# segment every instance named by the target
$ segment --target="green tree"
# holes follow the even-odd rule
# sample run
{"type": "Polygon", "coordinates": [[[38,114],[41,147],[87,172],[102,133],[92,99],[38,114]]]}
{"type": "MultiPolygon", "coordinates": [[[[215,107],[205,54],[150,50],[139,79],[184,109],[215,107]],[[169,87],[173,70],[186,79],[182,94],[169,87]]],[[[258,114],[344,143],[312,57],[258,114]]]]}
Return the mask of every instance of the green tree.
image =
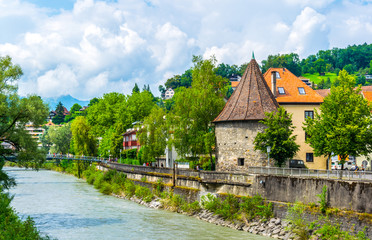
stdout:
{"type": "Polygon", "coordinates": [[[172,127],[171,131],[173,132],[171,142],[175,147],[178,153],[183,157],[189,154],[195,155],[209,153],[211,157],[214,144],[211,144],[211,139],[214,139],[214,129],[211,123],[221,110],[225,104],[224,99],[228,86],[227,79],[215,74],[216,62],[215,58],[204,60],[200,57],[194,57],[193,61],[194,63],[192,79],[193,79],[191,88],[180,88],[176,93],[174,97],[175,101],[174,107],[172,113],[169,118],[172,127]]]}
{"type": "Polygon", "coordinates": [[[139,93],[140,92],[140,88],[138,86],[136,82],[135,85],[133,89],[132,90],[132,94],[135,93],[139,93]]]}
{"type": "Polygon", "coordinates": [[[324,85],[324,89],[328,89],[331,88],[332,84],[332,83],[329,77],[328,76],[324,85]]]}
{"type": "Polygon", "coordinates": [[[58,153],[67,154],[69,151],[71,138],[72,136],[70,123],[66,124],[62,125],[64,126],[51,126],[47,129],[43,135],[42,139],[43,147],[48,150],[52,153],[58,153]]]}
{"type": "Polygon", "coordinates": [[[17,155],[17,159],[22,163],[27,161],[28,162],[41,163],[45,158],[45,154],[42,150],[38,148],[36,140],[24,129],[26,125],[40,126],[45,120],[48,115],[48,108],[46,104],[44,104],[40,97],[32,95],[25,98],[20,98],[17,93],[17,82],[22,74],[21,68],[17,65],[13,65],[10,56],[0,57],[0,164],[5,160],[7,156],[13,155],[17,155]],[[3,144],[8,144],[9,148],[4,147],[3,144]]]}
{"type": "Polygon", "coordinates": [[[65,122],[69,122],[76,118],[78,116],[82,115],[80,111],[80,109],[83,107],[77,103],[76,103],[71,107],[70,111],[70,115],[66,115],[65,118],[65,122]]]}
{"type": "Polygon", "coordinates": [[[60,102],[59,102],[56,107],[56,111],[55,109],[56,115],[53,117],[52,122],[55,124],[60,124],[64,122],[65,117],[64,112],[64,108],[62,103],[60,102]]]}
{"type": "Polygon", "coordinates": [[[166,147],[168,134],[168,130],[167,123],[165,118],[166,114],[162,108],[156,106],[152,108],[150,115],[146,117],[142,125],[143,126],[137,134],[139,142],[140,142],[142,151],[142,161],[148,162],[155,161],[159,156],[163,155],[166,147]]]}
{"type": "Polygon", "coordinates": [[[318,59],[314,62],[314,66],[317,71],[319,74],[320,76],[326,69],[326,62],[324,61],[325,60],[320,58],[318,59]]]}
{"type": "Polygon", "coordinates": [[[366,83],[366,79],[365,75],[361,74],[359,75],[358,75],[356,83],[356,85],[360,85],[364,86],[366,83]]]}
{"type": "Polygon", "coordinates": [[[96,148],[97,142],[95,138],[91,133],[91,129],[87,122],[86,118],[82,116],[78,116],[72,123],[71,125],[72,141],[73,145],[72,143],[73,150],[76,155],[95,156],[96,154],[96,148]]]}
{"type": "Polygon", "coordinates": [[[320,89],[325,89],[325,82],[323,78],[317,85],[317,88],[320,89]]]}
{"type": "Polygon", "coordinates": [[[280,167],[284,165],[287,160],[293,158],[293,157],[299,149],[299,145],[295,144],[296,136],[292,135],[295,127],[294,127],[291,119],[292,115],[287,113],[283,107],[279,107],[277,112],[265,113],[266,117],[259,122],[263,123],[267,127],[264,132],[258,133],[254,141],[255,146],[255,150],[259,150],[263,152],[267,153],[267,146],[271,146],[270,156],[276,161],[276,165],[280,167]]]}
{"type": "Polygon", "coordinates": [[[307,141],[314,150],[315,157],[323,155],[329,158],[332,154],[340,156],[341,160],[340,163],[344,164],[348,155],[355,156],[365,155],[372,151],[372,130],[370,127],[372,123],[371,116],[371,107],[368,102],[360,93],[360,88],[354,88],[355,84],[355,79],[344,70],[339,73],[340,86],[336,87],[332,87],[329,95],[324,98],[324,102],[320,107],[320,113],[315,110],[315,119],[307,118],[303,128],[308,135],[307,141]]]}

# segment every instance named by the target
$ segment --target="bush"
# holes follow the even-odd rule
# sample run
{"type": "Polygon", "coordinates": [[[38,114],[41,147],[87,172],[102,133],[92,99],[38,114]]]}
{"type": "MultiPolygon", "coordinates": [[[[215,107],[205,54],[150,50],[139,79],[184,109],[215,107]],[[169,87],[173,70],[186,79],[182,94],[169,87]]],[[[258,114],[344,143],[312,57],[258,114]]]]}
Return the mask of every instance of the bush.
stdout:
{"type": "Polygon", "coordinates": [[[104,181],[104,179],[103,181],[104,176],[102,172],[98,172],[95,177],[94,183],[93,184],[95,188],[99,189],[101,188],[104,181]]]}
{"type": "Polygon", "coordinates": [[[112,170],[111,168],[111,170],[104,172],[103,180],[107,182],[111,182],[111,181],[117,173],[117,171],[116,170],[112,170]]]}
{"type": "Polygon", "coordinates": [[[310,236],[309,232],[310,228],[309,227],[310,225],[308,221],[304,218],[305,207],[302,203],[296,202],[294,205],[288,208],[288,213],[286,219],[290,224],[286,229],[294,233],[297,237],[297,239],[303,240],[307,240],[310,236]]]}
{"type": "Polygon", "coordinates": [[[201,204],[203,208],[212,212],[216,212],[219,207],[221,204],[221,200],[213,195],[209,193],[208,194],[201,197],[201,204]]]}
{"type": "Polygon", "coordinates": [[[120,194],[122,189],[120,185],[116,183],[113,183],[112,186],[112,192],[115,194],[119,195],[120,194]]]}
{"type": "Polygon", "coordinates": [[[238,211],[239,211],[239,204],[238,199],[233,196],[232,194],[228,194],[227,198],[222,202],[221,202],[219,207],[217,208],[216,213],[220,215],[223,218],[233,220],[231,219],[236,219],[238,211]]]}
{"type": "Polygon", "coordinates": [[[41,237],[39,232],[35,226],[34,222],[29,216],[24,222],[18,217],[13,209],[10,205],[12,198],[8,194],[2,193],[1,186],[0,188],[0,228],[1,230],[0,235],[0,239],[21,239],[34,240],[49,239],[49,237],[41,237]]]}
{"type": "Polygon", "coordinates": [[[192,203],[185,203],[181,206],[181,210],[190,214],[193,214],[201,211],[201,207],[199,202],[197,201],[196,201],[192,203]]]}
{"type": "Polygon", "coordinates": [[[112,192],[112,187],[109,183],[105,182],[103,182],[101,188],[100,187],[100,192],[106,195],[110,195],[112,192]]]}
{"type": "Polygon", "coordinates": [[[136,189],[135,184],[131,181],[126,181],[124,184],[124,192],[127,197],[130,198],[133,196],[134,196],[136,189]]]}
{"type": "Polygon", "coordinates": [[[266,204],[263,198],[259,195],[256,195],[252,197],[243,197],[241,198],[240,209],[241,213],[249,220],[255,219],[255,218],[259,217],[263,219],[268,219],[272,217],[273,215],[272,207],[272,203],[266,204]]]}
{"type": "Polygon", "coordinates": [[[165,185],[162,179],[158,179],[156,183],[154,184],[153,185],[153,191],[156,196],[160,196],[163,190],[165,185]]]}
{"type": "Polygon", "coordinates": [[[322,189],[322,193],[317,195],[319,197],[319,201],[318,202],[320,205],[320,209],[323,214],[325,214],[328,206],[327,195],[327,187],[325,184],[322,189]]]}
{"type": "Polygon", "coordinates": [[[146,187],[143,187],[139,185],[136,185],[135,194],[135,196],[145,201],[146,202],[150,202],[152,200],[153,196],[152,192],[151,191],[151,190],[146,187]]]}

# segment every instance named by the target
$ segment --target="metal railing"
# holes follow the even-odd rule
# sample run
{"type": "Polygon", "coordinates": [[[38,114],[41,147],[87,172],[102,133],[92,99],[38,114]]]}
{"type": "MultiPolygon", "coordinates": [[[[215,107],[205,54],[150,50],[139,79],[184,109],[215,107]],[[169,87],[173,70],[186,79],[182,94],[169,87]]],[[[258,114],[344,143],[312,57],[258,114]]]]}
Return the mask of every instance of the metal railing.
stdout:
{"type": "Polygon", "coordinates": [[[337,170],[318,170],[312,169],[290,168],[264,167],[249,167],[247,171],[252,174],[264,174],[284,176],[290,176],[311,177],[322,178],[333,179],[356,180],[360,179],[361,180],[368,180],[372,181],[372,172],[368,171],[359,171],[337,170]]]}

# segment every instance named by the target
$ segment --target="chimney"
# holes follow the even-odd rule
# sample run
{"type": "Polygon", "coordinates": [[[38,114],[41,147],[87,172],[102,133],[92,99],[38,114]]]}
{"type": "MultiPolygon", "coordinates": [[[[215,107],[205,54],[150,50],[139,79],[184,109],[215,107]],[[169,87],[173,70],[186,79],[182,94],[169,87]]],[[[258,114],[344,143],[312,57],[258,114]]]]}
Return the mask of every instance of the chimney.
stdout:
{"type": "Polygon", "coordinates": [[[276,73],[277,73],[276,71],[272,71],[271,74],[271,89],[274,96],[276,99],[276,73]]]}

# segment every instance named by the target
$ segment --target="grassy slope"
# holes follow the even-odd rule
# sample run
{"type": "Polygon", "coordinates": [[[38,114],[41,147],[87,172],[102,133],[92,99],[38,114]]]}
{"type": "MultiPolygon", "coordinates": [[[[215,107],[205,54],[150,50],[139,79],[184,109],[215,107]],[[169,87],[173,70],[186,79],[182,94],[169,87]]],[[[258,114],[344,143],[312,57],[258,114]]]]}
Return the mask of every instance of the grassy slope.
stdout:
{"type": "Polygon", "coordinates": [[[318,84],[323,78],[325,82],[329,76],[331,82],[335,82],[334,81],[337,77],[338,76],[334,73],[327,72],[326,74],[325,72],[325,76],[319,76],[319,74],[318,73],[310,74],[308,73],[301,75],[305,78],[310,79],[310,81],[315,83],[318,84]]]}

